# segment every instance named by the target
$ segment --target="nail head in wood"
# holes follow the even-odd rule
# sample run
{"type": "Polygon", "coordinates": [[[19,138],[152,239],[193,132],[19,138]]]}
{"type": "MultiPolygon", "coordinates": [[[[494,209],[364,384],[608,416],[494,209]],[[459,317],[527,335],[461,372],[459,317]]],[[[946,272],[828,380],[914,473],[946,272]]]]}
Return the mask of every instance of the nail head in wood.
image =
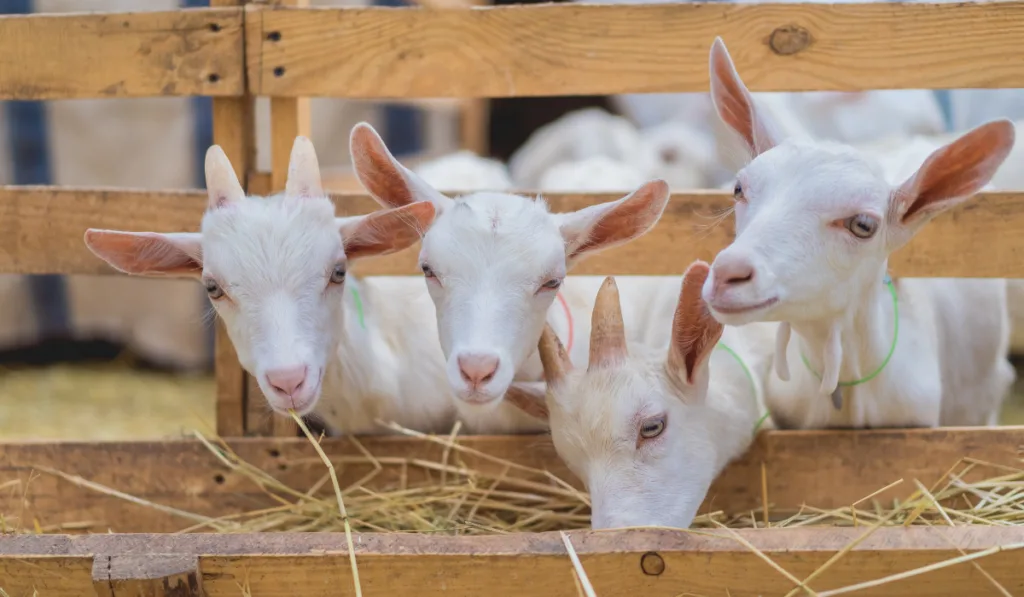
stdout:
{"type": "Polygon", "coordinates": [[[641,556],[641,569],[646,575],[653,576],[659,576],[665,571],[665,563],[661,556],[655,552],[647,552],[641,556]]]}
{"type": "Polygon", "coordinates": [[[274,42],[280,41],[282,37],[280,31],[273,31],[268,33],[267,40],[274,42]]]}
{"type": "Polygon", "coordinates": [[[774,53],[785,56],[795,54],[807,48],[812,43],[812,37],[810,31],[798,25],[785,25],[779,27],[772,31],[768,41],[768,45],[774,53]]]}
{"type": "Polygon", "coordinates": [[[285,68],[281,66],[279,66],[274,68],[273,73],[275,77],[282,77],[285,73],[285,68]]]}

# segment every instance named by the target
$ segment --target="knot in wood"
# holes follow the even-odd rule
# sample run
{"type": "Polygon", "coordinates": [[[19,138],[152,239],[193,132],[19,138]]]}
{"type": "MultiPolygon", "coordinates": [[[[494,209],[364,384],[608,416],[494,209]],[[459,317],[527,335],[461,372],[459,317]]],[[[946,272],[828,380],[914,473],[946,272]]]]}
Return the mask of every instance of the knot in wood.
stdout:
{"type": "Polygon", "coordinates": [[[640,564],[644,574],[651,576],[659,576],[665,571],[665,563],[661,556],[655,552],[648,552],[642,555],[640,564]]]}
{"type": "Polygon", "coordinates": [[[771,34],[768,41],[769,46],[773,52],[779,55],[793,55],[803,50],[809,46],[812,40],[810,31],[798,25],[786,25],[775,28],[771,34]]]}

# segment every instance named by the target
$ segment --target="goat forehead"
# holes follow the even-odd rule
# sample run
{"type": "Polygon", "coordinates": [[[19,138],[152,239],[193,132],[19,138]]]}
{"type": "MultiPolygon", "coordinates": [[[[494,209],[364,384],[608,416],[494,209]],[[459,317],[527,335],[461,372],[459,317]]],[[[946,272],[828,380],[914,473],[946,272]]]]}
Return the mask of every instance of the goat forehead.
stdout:
{"type": "Polygon", "coordinates": [[[884,210],[887,205],[890,188],[879,165],[856,150],[844,145],[831,143],[787,142],[759,156],[746,168],[741,178],[746,178],[752,189],[752,202],[780,202],[793,210],[802,210],[809,207],[816,211],[827,211],[849,207],[884,210]]]}
{"type": "Polygon", "coordinates": [[[497,193],[476,193],[459,199],[437,217],[423,241],[424,252],[431,260],[444,260],[449,274],[459,271],[472,271],[501,269],[511,275],[533,276],[544,275],[538,269],[548,269],[564,258],[564,243],[554,220],[543,202],[520,196],[497,193]]]}
{"type": "Polygon", "coordinates": [[[293,287],[323,273],[332,261],[343,254],[340,234],[334,220],[334,210],[329,198],[310,198],[296,199],[278,195],[265,198],[249,197],[239,204],[207,213],[202,221],[204,264],[215,276],[226,278],[233,284],[282,285],[293,287]]]}
{"type": "Polygon", "coordinates": [[[590,371],[577,371],[556,390],[555,404],[566,421],[571,421],[571,427],[575,429],[573,440],[585,445],[613,444],[617,441],[633,441],[637,424],[641,418],[662,413],[667,409],[667,400],[672,398],[666,394],[660,375],[650,363],[640,359],[630,358],[613,369],[590,371]]]}

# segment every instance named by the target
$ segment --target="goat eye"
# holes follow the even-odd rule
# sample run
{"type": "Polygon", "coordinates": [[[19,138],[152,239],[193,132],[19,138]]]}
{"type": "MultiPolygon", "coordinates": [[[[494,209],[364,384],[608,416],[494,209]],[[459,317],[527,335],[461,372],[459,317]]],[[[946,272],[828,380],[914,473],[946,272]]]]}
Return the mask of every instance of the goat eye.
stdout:
{"type": "Polygon", "coordinates": [[[652,439],[661,435],[665,429],[665,415],[659,415],[659,416],[648,418],[642,422],[640,430],[640,437],[644,439],[652,439]]]}
{"type": "Polygon", "coordinates": [[[562,279],[554,278],[549,280],[542,285],[542,288],[547,289],[556,289],[560,287],[562,283],[562,279]]]}
{"type": "Polygon", "coordinates": [[[344,283],[346,275],[346,271],[344,266],[339,264],[334,266],[330,279],[330,284],[340,284],[344,283]]]}
{"type": "Polygon", "coordinates": [[[225,294],[223,290],[216,281],[207,278],[204,282],[205,288],[211,300],[217,300],[224,297],[225,294]]]}
{"type": "Polygon", "coordinates": [[[737,180],[734,190],[734,200],[739,201],[744,200],[743,189],[742,184],[737,180]]]}
{"type": "Polygon", "coordinates": [[[428,264],[422,264],[421,269],[423,273],[426,278],[434,278],[436,277],[433,271],[428,264]]]}
{"type": "Polygon", "coordinates": [[[848,218],[844,222],[844,227],[855,236],[862,239],[867,239],[872,237],[876,233],[879,223],[877,219],[867,214],[859,214],[848,218]]]}

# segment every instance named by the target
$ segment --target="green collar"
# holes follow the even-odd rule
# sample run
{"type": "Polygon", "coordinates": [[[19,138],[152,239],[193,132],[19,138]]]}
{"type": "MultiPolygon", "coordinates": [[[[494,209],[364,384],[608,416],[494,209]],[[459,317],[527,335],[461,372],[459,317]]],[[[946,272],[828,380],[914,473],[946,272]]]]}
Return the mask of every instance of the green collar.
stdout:
{"type": "MultiPolygon", "coordinates": [[[[756,403],[757,397],[757,390],[755,381],[751,372],[741,357],[734,350],[724,343],[720,342],[715,347],[726,351],[736,360],[743,370],[746,375],[751,386],[752,393],[756,403]]],[[[759,419],[754,426],[752,434],[755,435],[766,419],[770,416],[770,412],[766,411],[759,419]]]]}
{"type": "Polygon", "coordinates": [[[363,305],[358,290],[354,284],[349,286],[354,300],[358,318],[360,325],[363,329],[366,329],[364,317],[363,305]]]}
{"type": "MultiPolygon", "coordinates": [[[[839,382],[838,387],[847,387],[854,386],[865,383],[873,379],[881,373],[890,361],[895,351],[897,344],[899,329],[899,314],[897,293],[893,283],[890,277],[886,275],[884,282],[887,286],[892,297],[895,323],[892,343],[889,352],[879,367],[867,376],[857,380],[845,382],[839,382]]],[[[821,375],[814,370],[806,356],[801,351],[801,357],[807,369],[820,379],[821,375]]]]}

